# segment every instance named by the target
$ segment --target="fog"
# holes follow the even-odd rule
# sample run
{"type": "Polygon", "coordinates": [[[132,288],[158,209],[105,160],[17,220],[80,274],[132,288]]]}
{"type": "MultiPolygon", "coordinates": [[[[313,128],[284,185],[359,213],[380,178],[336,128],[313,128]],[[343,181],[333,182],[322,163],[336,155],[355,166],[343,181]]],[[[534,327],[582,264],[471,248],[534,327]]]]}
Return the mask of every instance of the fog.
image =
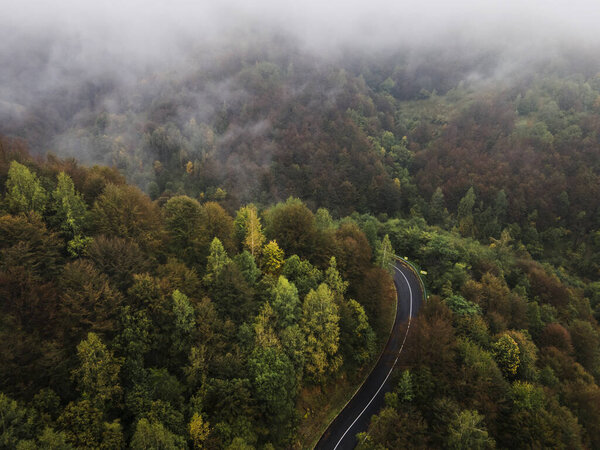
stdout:
{"type": "MultiPolygon", "coordinates": [[[[493,67],[481,73],[475,64],[468,79],[509,77],[530,69],[536,60],[565,58],[574,50],[594,56],[600,43],[600,33],[596,32],[600,17],[600,5],[594,1],[574,0],[569,2],[533,0],[488,1],[474,0],[457,2],[437,1],[317,1],[287,2],[271,0],[172,1],[128,0],[113,2],[70,0],[43,1],[27,0],[13,1],[1,0],[0,33],[0,132],[14,132],[31,138],[31,109],[51,111],[35,117],[43,117],[46,137],[50,126],[59,134],[65,129],[52,121],[58,108],[62,117],[77,118],[83,110],[118,111],[123,98],[149,74],[161,74],[162,80],[179,78],[210,65],[221,56],[254,47],[261,48],[267,42],[278,43],[281,52],[288,48],[299,54],[328,63],[357,55],[388,55],[400,50],[406,52],[409,66],[418,67],[425,61],[435,66],[436,58],[463,64],[466,58],[492,55],[493,67]],[[18,125],[27,118],[28,132],[24,133],[18,125]],[[90,104],[82,107],[81,98],[90,98],[90,104]],[[48,109],[48,104],[58,102],[61,106],[48,109]]],[[[206,84],[200,92],[191,92],[201,119],[214,113],[214,103],[226,103],[245,95],[230,79],[206,84]]],[[[156,88],[152,82],[145,90],[156,88]]]]}
{"type": "Polygon", "coordinates": [[[510,53],[538,55],[541,50],[551,51],[561,43],[595,45],[600,41],[600,34],[596,32],[600,17],[600,5],[592,0],[556,1],[529,0],[489,1],[474,0],[454,2],[440,1],[372,1],[308,0],[300,2],[223,0],[218,2],[176,0],[168,1],[127,0],[114,2],[63,0],[47,1],[21,0],[17,2],[3,0],[0,22],[2,66],[10,65],[10,56],[34,45],[54,43],[61,45],[51,47],[51,60],[62,58],[62,64],[77,64],[93,69],[106,68],[111,63],[128,67],[161,62],[171,63],[190,48],[209,47],[226,41],[231,45],[241,44],[231,38],[261,33],[279,32],[291,36],[307,49],[324,55],[345,48],[386,50],[401,46],[417,48],[457,44],[502,50],[510,53]],[[59,48],[67,43],[69,48],[59,48]]]}

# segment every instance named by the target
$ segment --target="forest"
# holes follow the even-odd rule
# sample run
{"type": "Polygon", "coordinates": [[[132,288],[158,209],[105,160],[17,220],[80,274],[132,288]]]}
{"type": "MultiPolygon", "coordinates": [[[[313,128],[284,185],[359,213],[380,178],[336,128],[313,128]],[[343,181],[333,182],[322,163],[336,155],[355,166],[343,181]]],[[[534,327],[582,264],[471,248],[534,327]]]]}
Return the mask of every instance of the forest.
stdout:
{"type": "Polygon", "coordinates": [[[180,72],[151,72],[126,86],[109,77],[87,80],[77,86],[47,91],[21,115],[0,125],[0,369],[0,448],[188,448],[233,449],[310,448],[372,366],[387,338],[396,294],[388,268],[392,251],[418,265],[430,296],[414,321],[384,407],[359,437],[359,449],[434,448],[600,448],[600,69],[583,54],[568,54],[559,62],[540,62],[518,76],[496,79],[494,55],[471,55],[457,61],[433,54],[417,63],[403,50],[384,55],[355,52],[328,59],[308,54],[288,41],[205,55],[206,60],[180,72]]]}

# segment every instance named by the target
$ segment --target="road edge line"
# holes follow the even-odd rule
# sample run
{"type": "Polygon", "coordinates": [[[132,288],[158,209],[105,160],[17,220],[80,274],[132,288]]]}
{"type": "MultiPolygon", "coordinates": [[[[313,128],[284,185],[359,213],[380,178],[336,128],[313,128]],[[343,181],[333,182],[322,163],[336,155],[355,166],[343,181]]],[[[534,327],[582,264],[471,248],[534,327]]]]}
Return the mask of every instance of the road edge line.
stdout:
{"type": "Polygon", "coordinates": [[[384,353],[388,343],[391,338],[394,327],[398,313],[398,293],[392,276],[392,282],[394,289],[396,293],[395,297],[395,315],[389,333],[388,339],[385,343],[381,351],[375,362],[369,371],[365,376],[352,395],[339,411],[330,421],[325,428],[323,432],[311,450],[315,450],[321,439],[325,433],[340,414],[348,405],[352,401],[364,384],[374,369],[377,365],[384,353]]]}

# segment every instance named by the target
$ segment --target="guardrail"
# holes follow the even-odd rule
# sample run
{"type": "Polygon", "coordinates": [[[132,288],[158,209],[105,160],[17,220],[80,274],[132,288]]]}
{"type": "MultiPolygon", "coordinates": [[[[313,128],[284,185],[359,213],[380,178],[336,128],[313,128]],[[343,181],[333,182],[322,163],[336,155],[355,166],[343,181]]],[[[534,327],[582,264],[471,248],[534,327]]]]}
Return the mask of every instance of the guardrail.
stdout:
{"type": "Polygon", "coordinates": [[[413,263],[409,261],[405,258],[395,255],[394,254],[394,258],[398,261],[402,263],[406,266],[407,266],[415,273],[423,291],[424,299],[427,300],[428,296],[424,281],[423,280],[420,275],[420,269],[416,267],[413,263]]]}

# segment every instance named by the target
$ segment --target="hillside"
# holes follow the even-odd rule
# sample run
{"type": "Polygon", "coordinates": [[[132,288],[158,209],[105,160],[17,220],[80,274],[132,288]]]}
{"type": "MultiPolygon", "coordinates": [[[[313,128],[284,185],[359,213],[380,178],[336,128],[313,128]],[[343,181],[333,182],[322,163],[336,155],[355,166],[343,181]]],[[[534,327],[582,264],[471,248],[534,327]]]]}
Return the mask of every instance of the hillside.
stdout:
{"type": "MultiPolygon", "coordinates": [[[[108,74],[48,88],[35,98],[3,108],[0,147],[0,438],[0,448],[308,448],[372,365],[387,335],[395,294],[387,268],[392,250],[416,263],[431,296],[413,324],[386,405],[360,440],[359,448],[600,448],[600,75],[585,53],[572,53],[551,61],[537,61],[526,71],[507,75],[494,52],[469,53],[458,59],[435,53],[417,57],[412,52],[342,52],[335,56],[314,55],[286,39],[190,56],[184,67],[142,72],[125,80],[108,74]]],[[[34,76],[35,60],[23,72],[34,76]]]]}

